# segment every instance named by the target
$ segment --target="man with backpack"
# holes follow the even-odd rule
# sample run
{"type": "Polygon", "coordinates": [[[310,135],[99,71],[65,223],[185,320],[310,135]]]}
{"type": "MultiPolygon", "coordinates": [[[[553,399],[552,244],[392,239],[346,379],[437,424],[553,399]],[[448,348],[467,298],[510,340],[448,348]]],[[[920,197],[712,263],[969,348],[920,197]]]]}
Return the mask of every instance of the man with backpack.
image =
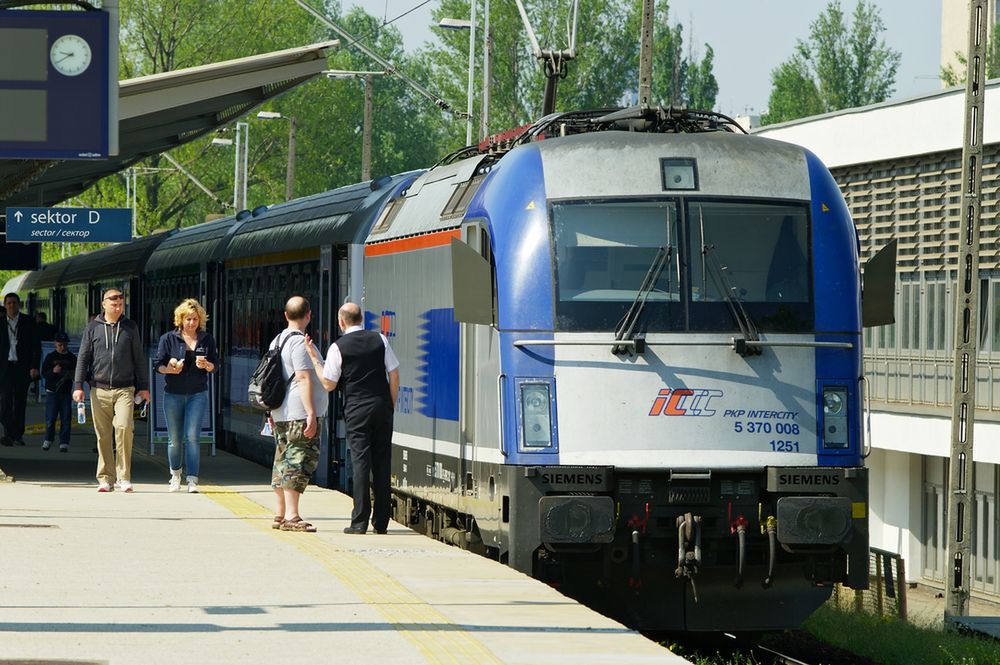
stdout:
{"type": "MultiPolygon", "coordinates": [[[[307,348],[305,333],[311,321],[310,303],[302,296],[294,296],[286,302],[284,313],[288,326],[269,344],[269,353],[275,350],[274,361],[280,356],[285,392],[281,404],[275,407],[269,404],[272,429],[276,444],[271,486],[276,495],[277,507],[273,527],[284,531],[315,532],[317,528],[302,519],[299,513],[299,500],[318,464],[320,451],[320,432],[319,419],[325,416],[328,402],[327,394],[315,373],[307,348]]],[[[273,379],[264,381],[263,393],[273,395],[273,379]]],[[[268,363],[266,356],[255,376],[268,363]]],[[[251,386],[251,402],[255,400],[251,386]]]]}

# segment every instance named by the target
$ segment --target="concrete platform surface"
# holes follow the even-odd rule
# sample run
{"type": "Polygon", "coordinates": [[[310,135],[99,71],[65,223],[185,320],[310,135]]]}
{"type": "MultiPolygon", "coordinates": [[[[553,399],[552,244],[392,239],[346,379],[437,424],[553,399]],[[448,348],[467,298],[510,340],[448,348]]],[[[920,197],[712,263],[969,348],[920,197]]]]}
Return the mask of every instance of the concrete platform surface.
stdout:
{"type": "Polygon", "coordinates": [[[26,448],[0,448],[0,466],[17,481],[0,483],[0,661],[135,663],[459,663],[590,664],[625,663],[680,663],[687,662],[637,633],[570,600],[549,587],[497,563],[429,539],[393,523],[387,535],[344,535],[350,510],[349,496],[311,487],[302,498],[302,515],[318,527],[317,534],[286,533],[270,529],[273,502],[268,470],[225,453],[203,458],[201,494],[168,493],[165,459],[143,453],[144,443],[138,439],[134,459],[135,492],[97,493],[92,432],[75,427],[70,453],[40,450],[41,436],[26,436],[26,448]]]}

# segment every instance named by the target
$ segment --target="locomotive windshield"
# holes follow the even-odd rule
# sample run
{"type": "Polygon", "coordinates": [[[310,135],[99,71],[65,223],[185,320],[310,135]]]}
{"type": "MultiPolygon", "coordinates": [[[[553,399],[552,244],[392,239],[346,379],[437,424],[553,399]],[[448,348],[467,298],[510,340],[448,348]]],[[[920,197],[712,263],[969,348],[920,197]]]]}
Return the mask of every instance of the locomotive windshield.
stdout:
{"type": "Polygon", "coordinates": [[[806,205],[752,201],[659,201],[636,201],[560,202],[552,204],[552,223],[555,248],[556,328],[563,331],[612,331],[639,295],[645,298],[641,327],[648,332],[684,331],[739,331],[739,325],[727,301],[725,290],[742,305],[761,332],[811,332],[813,325],[808,212],[806,205]],[[653,274],[649,273],[662,249],[669,258],[669,265],[653,274]],[[643,281],[656,277],[650,290],[642,295],[643,281]]]}

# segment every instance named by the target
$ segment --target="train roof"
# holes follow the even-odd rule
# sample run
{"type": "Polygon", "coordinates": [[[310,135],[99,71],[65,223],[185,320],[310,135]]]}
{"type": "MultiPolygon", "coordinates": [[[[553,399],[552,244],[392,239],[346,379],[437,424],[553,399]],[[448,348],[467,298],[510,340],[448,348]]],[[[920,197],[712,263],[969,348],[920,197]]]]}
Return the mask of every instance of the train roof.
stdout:
{"type": "Polygon", "coordinates": [[[672,194],[743,196],[801,200],[811,197],[804,148],[789,143],[723,131],[695,133],[647,133],[612,130],[550,139],[523,146],[517,150],[534,149],[540,153],[545,177],[545,195],[550,199],[591,198],[661,194],[664,190],[661,160],[670,158],[693,159],[697,165],[698,190],[689,192],[676,191],[672,194]],[[608,164],[615,164],[615,174],[609,173],[608,164]]]}
{"type": "Polygon", "coordinates": [[[480,165],[489,158],[479,155],[475,157],[435,167],[414,180],[406,190],[406,196],[400,199],[399,209],[394,211],[391,223],[384,228],[372,232],[368,238],[368,243],[373,243],[455,227],[461,224],[463,209],[448,205],[455,194],[465,199],[466,206],[478,183],[472,183],[472,178],[479,173],[480,165]],[[467,184],[472,188],[467,197],[463,197],[458,188],[467,184]],[[446,208],[454,208],[453,214],[443,214],[446,208]]]}
{"type": "Polygon", "coordinates": [[[216,258],[234,226],[239,223],[234,215],[225,218],[180,229],[156,247],[145,266],[145,272],[152,274],[168,270],[189,267],[196,272],[205,263],[216,258]]]}
{"type": "Polygon", "coordinates": [[[135,276],[141,274],[150,255],[157,245],[175,232],[171,230],[136,239],[128,243],[104,247],[94,251],[74,257],[59,281],[60,286],[78,283],[98,282],[110,278],[135,276]]]}
{"type": "Polygon", "coordinates": [[[232,259],[314,247],[321,244],[362,244],[375,217],[381,209],[381,203],[407,185],[417,176],[419,172],[412,172],[352,185],[276,205],[259,215],[244,221],[235,232],[220,259],[232,259]]]}
{"type": "Polygon", "coordinates": [[[157,245],[171,235],[173,231],[158,233],[128,242],[104,247],[90,252],[62,259],[42,265],[39,269],[27,274],[21,287],[25,291],[33,291],[78,283],[96,282],[107,278],[137,275],[143,271],[146,261],[157,245]]]}

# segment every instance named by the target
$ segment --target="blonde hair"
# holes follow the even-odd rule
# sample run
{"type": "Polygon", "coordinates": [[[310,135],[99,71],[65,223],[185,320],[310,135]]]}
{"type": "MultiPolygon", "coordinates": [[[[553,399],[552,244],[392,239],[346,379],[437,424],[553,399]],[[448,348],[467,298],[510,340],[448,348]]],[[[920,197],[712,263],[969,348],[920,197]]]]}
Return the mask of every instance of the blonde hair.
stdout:
{"type": "Polygon", "coordinates": [[[208,315],[206,309],[195,299],[189,298],[182,301],[174,310],[174,323],[177,328],[181,329],[183,325],[183,319],[188,315],[193,313],[198,315],[199,321],[199,330],[204,330],[208,319],[208,315]]]}

